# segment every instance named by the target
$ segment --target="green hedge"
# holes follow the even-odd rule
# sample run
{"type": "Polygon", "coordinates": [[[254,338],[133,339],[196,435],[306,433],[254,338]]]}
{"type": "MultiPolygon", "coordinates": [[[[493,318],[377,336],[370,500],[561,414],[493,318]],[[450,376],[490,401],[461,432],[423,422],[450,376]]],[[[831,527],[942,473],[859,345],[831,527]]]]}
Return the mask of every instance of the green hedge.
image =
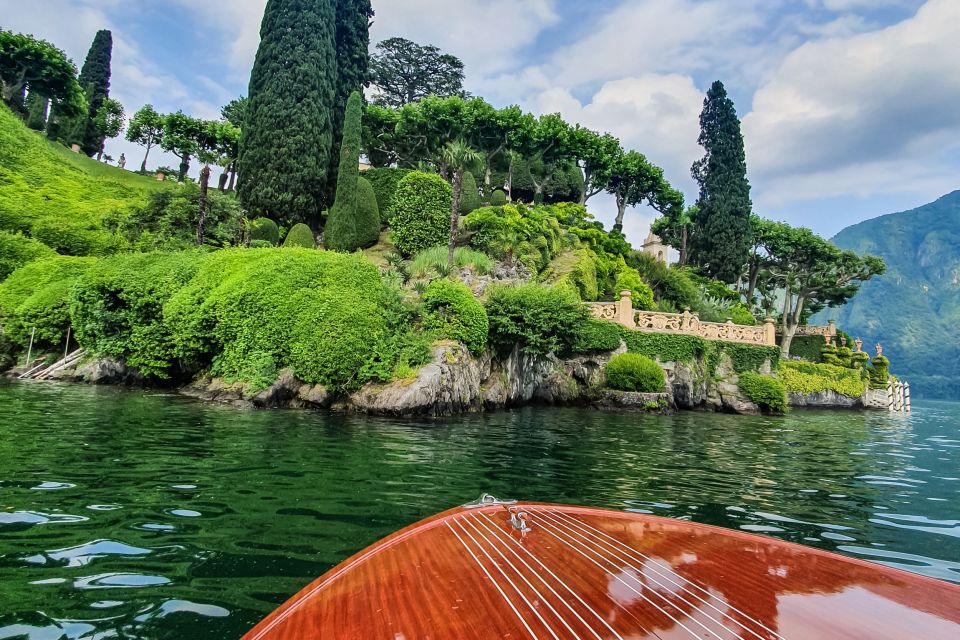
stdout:
{"type": "Polygon", "coordinates": [[[802,394],[821,393],[827,391],[833,391],[842,395],[857,397],[861,396],[866,388],[861,371],[827,364],[822,364],[800,361],[781,361],[778,371],[778,375],[788,392],[802,394]]]}
{"type": "Polygon", "coordinates": [[[438,175],[421,172],[414,172],[407,175],[401,180],[393,197],[391,224],[394,231],[393,238],[396,249],[405,256],[409,256],[436,245],[446,244],[449,235],[452,192],[450,185],[438,175]]]}
{"type": "Polygon", "coordinates": [[[663,392],[666,384],[665,374],[663,370],[654,360],[638,354],[628,353],[616,356],[606,365],[605,370],[606,385],[611,388],[631,392],[654,393],[663,392]]]}
{"type": "Polygon", "coordinates": [[[391,216],[393,197],[398,185],[403,178],[413,171],[409,169],[395,168],[374,168],[362,172],[361,176],[371,183],[376,197],[382,222],[389,224],[391,216]]]}
{"type": "Polygon", "coordinates": [[[464,343],[474,355],[480,355],[486,347],[489,329],[489,324],[486,312],[482,304],[475,299],[469,288],[459,282],[444,279],[431,282],[422,298],[425,309],[425,324],[427,328],[436,330],[439,336],[464,343]]]}
{"type": "Polygon", "coordinates": [[[619,297],[619,292],[625,290],[630,290],[632,294],[632,305],[634,309],[645,310],[653,310],[655,306],[652,289],[644,282],[636,271],[623,264],[617,271],[614,289],[614,295],[619,297]]]}
{"type": "Polygon", "coordinates": [[[70,322],[68,296],[72,288],[85,272],[97,261],[93,258],[83,258],[56,256],[31,262],[13,273],[0,286],[0,320],[7,335],[15,344],[25,347],[29,344],[32,328],[36,327],[35,348],[62,348],[70,322]]]}
{"type": "Polygon", "coordinates": [[[264,241],[274,246],[279,245],[280,239],[280,233],[277,225],[272,219],[260,217],[252,220],[249,224],[249,237],[252,243],[256,241],[264,241]]]}
{"type": "Polygon", "coordinates": [[[192,279],[199,267],[202,256],[199,252],[173,253],[125,254],[102,259],[88,269],[73,288],[70,297],[70,315],[76,338],[88,351],[98,356],[121,360],[148,376],[168,378],[175,363],[171,327],[164,321],[163,306],[192,279]]]}
{"type": "Polygon", "coordinates": [[[781,414],[787,411],[787,400],[785,386],[775,378],[751,372],[745,372],[739,376],[738,387],[746,397],[766,411],[781,414]]]}
{"type": "Polygon", "coordinates": [[[589,354],[609,352],[618,349],[621,343],[621,326],[613,322],[589,318],[576,329],[572,350],[572,354],[589,354]]]}
{"type": "Polygon", "coordinates": [[[534,284],[528,284],[515,287],[496,287],[492,289],[486,306],[490,329],[490,342],[501,355],[509,352],[515,346],[528,355],[544,356],[551,352],[563,353],[572,351],[577,329],[588,319],[588,312],[574,291],[564,287],[552,288],[534,284]]]}
{"type": "Polygon", "coordinates": [[[781,353],[777,347],[753,345],[719,341],[711,341],[695,336],[664,334],[642,332],[620,327],[621,335],[626,343],[630,353],[637,353],[652,358],[658,358],[662,362],[691,362],[700,358],[706,362],[709,375],[713,375],[723,355],[729,356],[736,372],[758,371],[768,359],[773,369],[777,367],[781,353]]]}
{"type": "Polygon", "coordinates": [[[25,236],[20,233],[12,233],[0,230],[0,281],[2,281],[18,268],[37,259],[53,257],[55,253],[51,248],[36,240],[25,236]]]}
{"type": "MultiPolygon", "coordinates": [[[[823,337],[819,336],[798,336],[793,338],[790,348],[790,355],[811,362],[817,363],[821,362],[821,352],[825,343],[823,337]]],[[[780,337],[778,337],[778,345],[780,342],[780,337]]]]}
{"type": "Polygon", "coordinates": [[[283,247],[316,248],[316,242],[314,234],[306,224],[298,223],[293,226],[289,231],[283,243],[283,247]]]}

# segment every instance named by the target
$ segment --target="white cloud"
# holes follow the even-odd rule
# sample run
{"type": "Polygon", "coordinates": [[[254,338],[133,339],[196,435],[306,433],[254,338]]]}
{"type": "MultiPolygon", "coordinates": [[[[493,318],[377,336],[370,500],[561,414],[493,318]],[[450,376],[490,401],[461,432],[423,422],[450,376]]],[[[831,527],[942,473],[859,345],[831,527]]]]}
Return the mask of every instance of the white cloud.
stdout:
{"type": "Polygon", "coordinates": [[[844,38],[834,38],[808,42],[789,55],[771,80],[755,93],[752,111],[743,120],[748,162],[758,187],[757,200],[771,204],[831,194],[905,193],[943,185],[942,152],[957,148],[960,131],[960,62],[955,46],[960,37],[960,4],[953,0],[930,0],[914,17],[884,29],[844,38]]]}

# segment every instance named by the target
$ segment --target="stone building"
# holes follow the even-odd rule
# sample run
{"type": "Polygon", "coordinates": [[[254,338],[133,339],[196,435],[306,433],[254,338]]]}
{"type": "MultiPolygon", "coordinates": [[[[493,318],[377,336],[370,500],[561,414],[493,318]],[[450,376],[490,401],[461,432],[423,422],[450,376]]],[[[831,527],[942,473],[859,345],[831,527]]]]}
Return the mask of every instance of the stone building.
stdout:
{"type": "Polygon", "coordinates": [[[661,262],[668,263],[668,248],[663,242],[660,237],[656,235],[651,231],[648,235],[642,246],[642,251],[652,256],[661,262]]]}

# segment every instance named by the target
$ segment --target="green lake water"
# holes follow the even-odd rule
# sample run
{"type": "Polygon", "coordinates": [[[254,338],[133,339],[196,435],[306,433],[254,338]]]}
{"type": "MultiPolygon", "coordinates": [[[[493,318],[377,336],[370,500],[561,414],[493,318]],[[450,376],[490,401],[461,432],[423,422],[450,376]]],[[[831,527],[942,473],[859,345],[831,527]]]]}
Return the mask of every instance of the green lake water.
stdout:
{"type": "Polygon", "coordinates": [[[796,411],[784,419],[687,413],[668,418],[567,409],[528,409],[440,421],[387,420],[294,412],[246,412],[202,404],[160,392],[0,381],[0,639],[236,638],[307,583],[348,556],[398,528],[489,491],[498,496],[634,510],[757,532],[960,582],[960,404],[918,404],[911,416],[796,411]]]}

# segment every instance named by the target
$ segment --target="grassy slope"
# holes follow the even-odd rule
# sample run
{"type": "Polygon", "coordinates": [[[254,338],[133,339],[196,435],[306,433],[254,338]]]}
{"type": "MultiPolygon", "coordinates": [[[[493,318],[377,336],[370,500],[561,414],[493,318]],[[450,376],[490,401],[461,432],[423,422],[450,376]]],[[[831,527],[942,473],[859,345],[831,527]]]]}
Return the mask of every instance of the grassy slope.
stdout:
{"type": "Polygon", "coordinates": [[[142,205],[151,191],[168,187],[152,179],[97,162],[49,141],[39,133],[30,130],[4,106],[0,104],[0,229],[24,232],[65,253],[105,253],[116,249],[115,242],[103,229],[109,220],[124,216],[133,208],[142,205]]]}
{"type": "Polygon", "coordinates": [[[828,310],[815,319],[836,318],[840,327],[855,337],[861,336],[870,348],[878,341],[884,345],[884,355],[890,355],[892,372],[911,382],[916,395],[960,399],[960,342],[957,337],[960,324],[960,190],[914,210],[884,216],[863,222],[843,230],[832,240],[840,247],[882,256],[887,263],[887,274],[867,283],[850,303],[837,310],[828,310]]]}

